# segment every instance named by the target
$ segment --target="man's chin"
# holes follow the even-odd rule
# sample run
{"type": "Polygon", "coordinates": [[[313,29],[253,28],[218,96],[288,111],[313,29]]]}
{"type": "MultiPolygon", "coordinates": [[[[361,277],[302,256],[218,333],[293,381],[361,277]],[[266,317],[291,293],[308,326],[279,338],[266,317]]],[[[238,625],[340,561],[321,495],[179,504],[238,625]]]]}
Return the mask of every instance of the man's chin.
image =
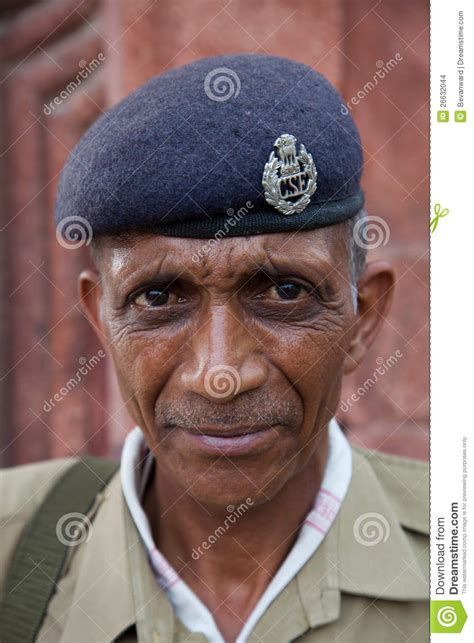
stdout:
{"type": "Polygon", "coordinates": [[[293,473],[288,466],[288,461],[284,462],[279,458],[270,463],[264,458],[255,458],[252,462],[248,459],[227,458],[222,459],[199,461],[188,461],[186,468],[178,465],[172,469],[172,460],[167,460],[167,468],[169,473],[182,490],[202,505],[221,511],[226,511],[229,506],[237,506],[250,500],[253,506],[258,506],[271,500],[285,484],[293,473]]]}

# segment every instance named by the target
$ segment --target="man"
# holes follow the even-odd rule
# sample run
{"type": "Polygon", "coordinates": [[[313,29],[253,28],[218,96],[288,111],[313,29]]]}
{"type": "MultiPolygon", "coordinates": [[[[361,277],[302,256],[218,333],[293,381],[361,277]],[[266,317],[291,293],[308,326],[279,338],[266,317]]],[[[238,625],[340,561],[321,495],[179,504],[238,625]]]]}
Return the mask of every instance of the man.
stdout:
{"type": "Polygon", "coordinates": [[[124,401],[137,426],[125,440],[119,475],[90,463],[88,483],[62,478],[73,466],[69,460],[33,465],[5,472],[4,555],[11,571],[4,583],[4,640],[8,642],[26,624],[39,642],[108,641],[205,641],[412,642],[427,641],[427,471],[424,463],[352,449],[335,420],[343,375],[357,369],[388,311],[395,279],[386,262],[365,263],[363,194],[360,188],[362,157],[358,133],[337,92],[316,72],[301,64],[270,56],[236,55],[202,60],[151,80],[97,121],[72,153],[61,178],[57,209],[58,228],[67,239],[69,223],[92,231],[92,266],[79,276],[80,300],[114,365],[124,401]],[[79,516],[89,530],[60,548],[64,516],[79,516]],[[18,545],[21,532],[36,510],[28,541],[18,545]],[[78,504],[85,486],[91,486],[90,503],[78,504]]]}

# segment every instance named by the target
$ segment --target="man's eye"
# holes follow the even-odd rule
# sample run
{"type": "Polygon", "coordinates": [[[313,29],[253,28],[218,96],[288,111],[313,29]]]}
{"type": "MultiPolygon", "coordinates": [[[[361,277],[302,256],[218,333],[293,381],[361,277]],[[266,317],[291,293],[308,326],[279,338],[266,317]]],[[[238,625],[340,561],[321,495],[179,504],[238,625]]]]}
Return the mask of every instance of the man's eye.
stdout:
{"type": "Polygon", "coordinates": [[[185,299],[165,289],[153,288],[142,292],[134,297],[133,301],[137,306],[146,307],[159,307],[167,304],[180,303],[185,299]]]}
{"type": "Polygon", "coordinates": [[[301,285],[290,282],[286,282],[284,283],[276,284],[268,289],[266,293],[269,298],[278,300],[295,301],[293,300],[301,299],[308,295],[308,290],[301,285]]]}

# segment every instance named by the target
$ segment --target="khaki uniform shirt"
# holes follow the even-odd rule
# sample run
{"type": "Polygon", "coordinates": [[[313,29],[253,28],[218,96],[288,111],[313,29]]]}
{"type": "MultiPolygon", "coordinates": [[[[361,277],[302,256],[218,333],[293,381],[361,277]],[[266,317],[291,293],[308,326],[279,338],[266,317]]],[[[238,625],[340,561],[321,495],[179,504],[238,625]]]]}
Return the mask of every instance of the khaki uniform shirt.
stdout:
{"type": "MultiPolygon", "coordinates": [[[[428,537],[428,467],[426,463],[353,448],[353,477],[339,513],[321,545],[296,576],[274,600],[259,621],[248,639],[250,643],[285,643],[296,640],[306,643],[420,643],[429,641],[428,576],[429,544],[428,537]]],[[[93,524],[89,539],[78,546],[69,548],[68,558],[39,634],[39,643],[131,643],[206,643],[203,634],[190,632],[175,616],[166,594],[157,586],[143,545],[127,508],[121,491],[120,476],[116,474],[103,492],[99,494],[89,516],[93,524]]],[[[0,588],[21,531],[52,485],[73,460],[55,460],[49,462],[18,467],[1,472],[0,491],[2,498],[0,564],[0,588]]]]}

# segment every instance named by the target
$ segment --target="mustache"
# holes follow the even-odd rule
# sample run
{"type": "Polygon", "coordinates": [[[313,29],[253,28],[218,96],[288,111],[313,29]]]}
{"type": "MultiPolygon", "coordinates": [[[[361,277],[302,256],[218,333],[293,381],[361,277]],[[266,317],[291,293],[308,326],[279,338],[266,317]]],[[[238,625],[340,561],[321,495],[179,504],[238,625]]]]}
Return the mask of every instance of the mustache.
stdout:
{"type": "Polygon", "coordinates": [[[250,393],[243,393],[231,402],[227,404],[216,404],[199,396],[172,401],[164,401],[155,405],[155,419],[168,427],[180,426],[184,427],[203,426],[256,425],[260,424],[277,425],[291,425],[301,416],[301,407],[296,403],[289,400],[264,397],[250,393]]]}

